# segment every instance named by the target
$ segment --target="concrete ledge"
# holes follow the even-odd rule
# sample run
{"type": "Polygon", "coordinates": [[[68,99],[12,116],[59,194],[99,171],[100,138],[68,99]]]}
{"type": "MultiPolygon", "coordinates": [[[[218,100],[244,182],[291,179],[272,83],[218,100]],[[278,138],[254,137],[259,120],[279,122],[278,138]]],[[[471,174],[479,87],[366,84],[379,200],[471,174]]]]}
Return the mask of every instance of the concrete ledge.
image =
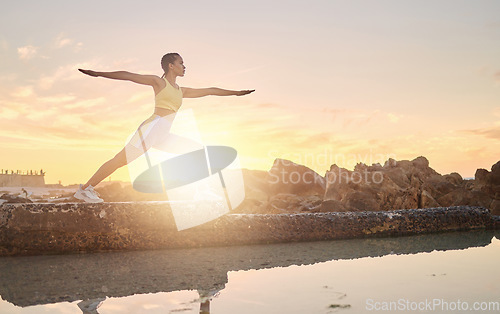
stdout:
{"type": "Polygon", "coordinates": [[[130,203],[112,203],[90,204],[75,203],[57,204],[5,204],[0,207],[0,256],[72,253],[114,250],[126,250],[220,246],[357,238],[379,236],[394,236],[449,231],[499,228],[499,220],[486,209],[478,207],[460,206],[456,207],[370,212],[343,212],[300,214],[258,215],[226,215],[216,220],[197,227],[178,232],[167,202],[132,202],[130,203]]]}

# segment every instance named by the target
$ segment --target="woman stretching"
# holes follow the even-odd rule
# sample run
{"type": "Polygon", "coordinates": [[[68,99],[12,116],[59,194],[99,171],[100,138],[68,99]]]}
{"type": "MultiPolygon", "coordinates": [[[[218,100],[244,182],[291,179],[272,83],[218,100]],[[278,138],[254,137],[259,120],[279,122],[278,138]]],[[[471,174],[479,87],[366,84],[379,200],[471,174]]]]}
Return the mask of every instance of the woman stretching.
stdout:
{"type": "Polygon", "coordinates": [[[154,114],[143,122],[127,145],[111,159],[104,163],[89,180],[86,184],[80,186],[74,197],[87,202],[98,203],[103,201],[94,190],[95,186],[119,168],[126,165],[144,153],[150,148],[164,144],[176,113],[182,104],[182,98],[196,98],[210,95],[225,96],[235,95],[240,96],[250,94],[255,90],[246,90],[236,91],[217,88],[197,88],[179,87],[175,81],[178,76],[184,76],[186,67],[184,65],[182,57],[177,53],[168,53],[161,59],[161,66],[164,71],[162,78],[155,75],[142,75],[123,71],[111,72],[98,72],[79,69],[82,73],[95,77],[103,77],[112,79],[132,81],[139,84],[152,86],[155,94],[155,105],[154,114]],[[137,141],[137,135],[141,138],[137,141]]]}

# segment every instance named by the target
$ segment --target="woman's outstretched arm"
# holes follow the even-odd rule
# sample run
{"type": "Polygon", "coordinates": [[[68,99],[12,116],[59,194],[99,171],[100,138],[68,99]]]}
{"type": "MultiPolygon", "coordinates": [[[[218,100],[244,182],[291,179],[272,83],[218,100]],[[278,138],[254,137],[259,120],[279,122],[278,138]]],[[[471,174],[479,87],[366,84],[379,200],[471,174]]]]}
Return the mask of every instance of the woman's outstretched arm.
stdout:
{"type": "Polygon", "coordinates": [[[241,96],[249,94],[256,90],[239,90],[241,91],[227,90],[223,89],[214,87],[208,88],[195,88],[181,87],[183,94],[183,98],[195,98],[207,96],[211,95],[220,96],[241,96]]]}
{"type": "Polygon", "coordinates": [[[152,86],[159,85],[161,80],[158,76],[154,75],[143,75],[124,71],[104,72],[100,72],[89,70],[77,69],[81,72],[90,76],[97,77],[102,77],[111,79],[122,80],[126,80],[134,82],[139,84],[152,86]]]}

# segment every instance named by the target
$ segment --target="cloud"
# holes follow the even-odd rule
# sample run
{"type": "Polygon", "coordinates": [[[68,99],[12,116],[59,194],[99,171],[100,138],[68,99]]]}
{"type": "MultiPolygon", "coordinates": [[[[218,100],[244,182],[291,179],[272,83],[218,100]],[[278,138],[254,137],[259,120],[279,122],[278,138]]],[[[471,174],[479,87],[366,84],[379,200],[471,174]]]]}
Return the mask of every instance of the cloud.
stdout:
{"type": "MultiPolygon", "coordinates": [[[[86,96],[70,93],[57,93],[40,89],[35,86],[0,86],[0,135],[9,143],[21,141],[25,145],[33,144],[55,146],[60,145],[82,145],[88,148],[92,146],[92,138],[96,142],[96,146],[112,145],[116,143],[121,144],[129,133],[133,131],[129,123],[120,120],[120,114],[110,115],[103,114],[103,110],[95,110],[96,107],[109,108],[101,105],[106,102],[106,98],[86,96]]],[[[56,76],[62,79],[63,69],[56,76]]]]}
{"type": "Polygon", "coordinates": [[[131,96],[128,100],[127,103],[134,103],[141,102],[141,103],[147,99],[147,100],[152,101],[153,97],[151,91],[147,91],[147,92],[136,93],[131,96]]]}
{"type": "Polygon", "coordinates": [[[390,122],[395,123],[399,122],[399,120],[402,117],[392,113],[388,113],[387,115],[387,119],[388,118],[390,122]]]}
{"type": "Polygon", "coordinates": [[[377,109],[375,110],[348,109],[342,108],[331,108],[323,107],[316,112],[318,113],[322,112],[325,116],[330,118],[330,122],[341,123],[344,129],[348,127],[357,128],[361,126],[365,126],[373,122],[377,122],[380,118],[385,120],[387,119],[391,122],[396,123],[399,118],[396,114],[383,112],[377,109]]]}
{"type": "Polygon", "coordinates": [[[3,125],[5,119],[11,120],[16,118],[20,115],[22,116],[26,114],[28,112],[27,107],[25,102],[13,101],[12,100],[0,99],[0,122],[1,120],[0,126],[0,130],[3,129],[4,125],[4,123],[3,125]]]}
{"type": "Polygon", "coordinates": [[[494,139],[496,140],[500,140],[500,126],[493,126],[493,127],[477,129],[465,130],[461,131],[463,132],[480,136],[485,136],[483,137],[494,139]]]}
{"type": "Polygon", "coordinates": [[[112,62],[111,66],[109,68],[113,69],[120,68],[133,68],[133,65],[139,61],[139,59],[137,58],[122,58],[124,59],[119,59],[112,62]]]}
{"type": "Polygon", "coordinates": [[[42,76],[44,77],[39,78],[38,83],[38,87],[43,90],[47,90],[51,89],[56,82],[71,80],[77,79],[81,77],[81,73],[76,70],[79,68],[85,68],[87,64],[72,64],[64,66],[60,66],[57,70],[50,75],[42,76]]]}
{"type": "MultiPolygon", "coordinates": [[[[219,76],[219,81],[239,75],[246,73],[253,72],[258,70],[263,69],[268,66],[265,64],[262,65],[254,66],[235,71],[236,72],[232,72],[227,75],[220,77],[219,76]]],[[[214,83],[217,84],[218,82],[214,83]]]]}
{"type": "Polygon", "coordinates": [[[74,102],[64,105],[64,109],[67,109],[68,112],[73,112],[77,113],[82,111],[82,109],[89,109],[102,104],[106,103],[106,98],[104,97],[98,97],[100,98],[91,99],[87,99],[74,102]]]}
{"type": "MultiPolygon", "coordinates": [[[[133,113],[144,109],[136,104],[130,105],[130,110],[116,110],[131,99],[137,102],[146,97],[146,93],[134,99],[129,89],[119,93],[103,88],[95,90],[96,81],[88,80],[75,69],[89,67],[89,64],[99,64],[92,60],[86,63],[72,63],[53,68],[51,72],[45,72],[28,80],[33,84],[16,84],[16,80],[5,74],[0,75],[0,146],[33,147],[43,148],[52,147],[75,147],[75,149],[102,149],[118,147],[124,144],[126,138],[138,125],[140,118],[133,113]],[[92,85],[92,89],[86,90],[87,83],[92,85]]],[[[63,47],[71,47],[66,37],[61,37],[59,43],[63,47]]],[[[29,48],[19,50],[24,54],[22,58],[28,58],[29,48]]],[[[153,95],[150,91],[148,95],[153,103],[153,95]]],[[[40,58],[41,47],[35,57],[40,58]]],[[[147,118],[148,111],[143,119],[147,118]]]]}
{"type": "Polygon", "coordinates": [[[496,107],[498,108],[493,109],[493,115],[500,118],[500,107],[496,107]]]}
{"type": "Polygon", "coordinates": [[[73,39],[72,38],[68,38],[64,33],[62,33],[55,39],[54,46],[56,49],[60,49],[66,47],[73,47],[75,52],[79,51],[83,45],[83,43],[81,42],[77,42],[73,39]]]}
{"type": "MultiPolygon", "coordinates": [[[[500,120],[496,120],[492,125],[486,127],[480,128],[461,130],[457,131],[460,133],[465,134],[470,134],[478,136],[481,136],[489,139],[493,139],[500,140],[500,120]]],[[[496,107],[491,109],[491,115],[496,116],[494,117],[500,118],[500,107],[496,107]]]]}
{"type": "Polygon", "coordinates": [[[17,87],[11,94],[11,96],[18,98],[24,98],[29,97],[33,95],[33,87],[31,86],[20,86],[22,87],[17,87]]]}
{"type": "Polygon", "coordinates": [[[38,51],[38,47],[30,46],[32,45],[26,45],[28,46],[20,47],[17,49],[18,55],[21,60],[29,60],[36,56],[36,55],[38,51]]]}
{"type": "Polygon", "coordinates": [[[9,48],[9,43],[4,39],[0,39],[0,52],[3,52],[8,50],[9,48]]]}
{"type": "Polygon", "coordinates": [[[13,120],[18,118],[19,116],[19,112],[15,110],[8,108],[0,108],[0,115],[2,118],[2,120],[6,119],[9,120],[13,120]]]}
{"type": "Polygon", "coordinates": [[[53,95],[55,96],[40,97],[38,100],[43,103],[59,104],[64,103],[71,102],[75,100],[77,98],[73,95],[53,95]]]}
{"type": "Polygon", "coordinates": [[[262,103],[257,105],[257,107],[264,109],[280,109],[285,107],[279,104],[273,103],[262,103]]]}
{"type": "Polygon", "coordinates": [[[500,84],[500,71],[498,71],[494,74],[494,78],[496,82],[500,84]]]}
{"type": "Polygon", "coordinates": [[[118,133],[116,125],[111,125],[105,121],[98,121],[99,125],[90,127],[88,121],[85,121],[83,116],[60,113],[60,112],[54,109],[39,111],[32,111],[21,116],[16,110],[1,108],[0,113],[1,127],[0,131],[1,143],[4,148],[14,146],[46,149],[52,147],[78,149],[106,149],[106,147],[122,146],[127,132],[118,133]]]}
{"type": "Polygon", "coordinates": [[[63,35],[65,34],[60,34],[56,39],[56,40],[55,44],[56,48],[63,48],[63,47],[71,45],[74,41],[73,39],[67,38],[63,35]]]}

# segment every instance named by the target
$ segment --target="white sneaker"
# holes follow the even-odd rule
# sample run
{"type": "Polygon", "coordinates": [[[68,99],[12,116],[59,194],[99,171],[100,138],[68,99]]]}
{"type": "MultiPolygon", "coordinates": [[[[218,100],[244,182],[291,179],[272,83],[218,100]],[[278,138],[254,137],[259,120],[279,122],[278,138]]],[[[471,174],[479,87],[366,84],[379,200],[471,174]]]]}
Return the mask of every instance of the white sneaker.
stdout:
{"type": "Polygon", "coordinates": [[[99,203],[103,202],[103,199],[99,198],[99,195],[90,184],[84,191],[82,188],[83,184],[80,184],[79,188],[75,194],[74,195],[75,198],[82,200],[89,203],[99,203]]]}

